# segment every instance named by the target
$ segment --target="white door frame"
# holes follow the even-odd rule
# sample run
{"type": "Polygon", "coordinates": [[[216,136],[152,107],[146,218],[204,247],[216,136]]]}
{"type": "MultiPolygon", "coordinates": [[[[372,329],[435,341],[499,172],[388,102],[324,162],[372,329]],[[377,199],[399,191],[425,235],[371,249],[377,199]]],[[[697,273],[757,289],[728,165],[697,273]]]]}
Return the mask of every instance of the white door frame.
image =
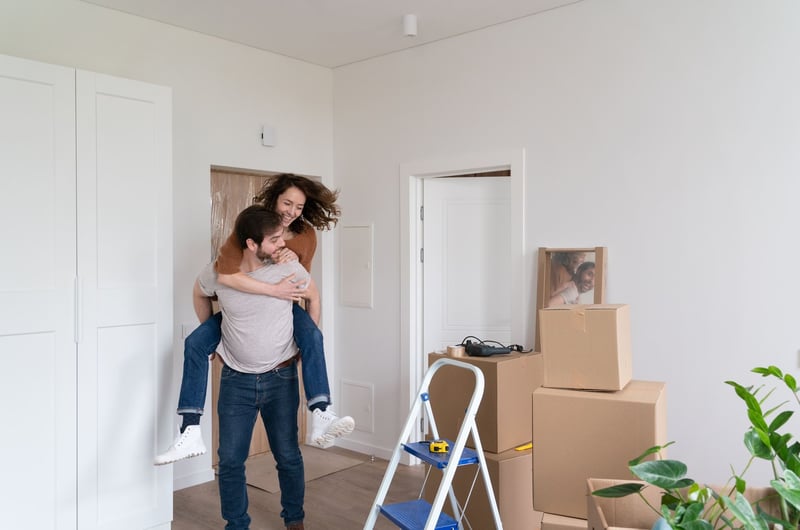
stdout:
{"type": "Polygon", "coordinates": [[[470,153],[437,159],[414,161],[400,165],[401,266],[400,297],[401,356],[400,393],[398,418],[406,418],[424,376],[419,359],[428,352],[422,352],[422,269],[418,255],[421,244],[422,225],[419,219],[419,210],[422,203],[422,181],[427,178],[477,173],[500,170],[510,170],[511,186],[511,254],[508,258],[511,264],[511,293],[520,293],[511,300],[511,336],[521,344],[530,344],[532,339],[530,309],[533,298],[530,279],[533,273],[525,253],[525,149],[479,153],[470,153]]]}

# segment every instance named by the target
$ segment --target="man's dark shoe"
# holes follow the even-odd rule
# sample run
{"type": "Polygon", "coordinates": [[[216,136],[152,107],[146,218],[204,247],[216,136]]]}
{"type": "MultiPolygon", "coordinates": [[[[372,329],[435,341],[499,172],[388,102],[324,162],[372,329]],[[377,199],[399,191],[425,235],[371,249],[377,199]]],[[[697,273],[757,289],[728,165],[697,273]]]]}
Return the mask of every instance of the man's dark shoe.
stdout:
{"type": "Polygon", "coordinates": [[[295,523],[291,523],[288,527],[287,525],[286,530],[304,530],[304,527],[303,522],[297,522],[295,523]]]}

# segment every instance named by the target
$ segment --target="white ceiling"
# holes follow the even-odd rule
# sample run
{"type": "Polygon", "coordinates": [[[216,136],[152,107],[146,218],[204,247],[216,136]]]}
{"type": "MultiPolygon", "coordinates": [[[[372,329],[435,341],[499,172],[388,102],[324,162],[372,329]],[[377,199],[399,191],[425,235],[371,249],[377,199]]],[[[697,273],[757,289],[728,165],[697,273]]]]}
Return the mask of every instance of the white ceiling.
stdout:
{"type": "Polygon", "coordinates": [[[458,35],[581,1],[577,0],[83,0],[88,2],[265,50],[319,65],[332,68],[458,35]],[[416,14],[418,33],[416,37],[406,37],[403,33],[403,17],[407,14],[416,14]]]}

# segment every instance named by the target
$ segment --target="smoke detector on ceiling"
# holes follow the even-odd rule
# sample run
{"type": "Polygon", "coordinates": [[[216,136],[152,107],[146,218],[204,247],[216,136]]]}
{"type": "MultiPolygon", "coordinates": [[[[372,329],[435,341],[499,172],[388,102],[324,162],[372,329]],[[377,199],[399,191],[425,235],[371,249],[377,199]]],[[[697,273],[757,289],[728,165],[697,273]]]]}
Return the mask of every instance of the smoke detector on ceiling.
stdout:
{"type": "Polygon", "coordinates": [[[412,14],[406,14],[403,18],[403,31],[405,36],[409,37],[413,37],[417,36],[417,19],[416,15],[412,14]]]}

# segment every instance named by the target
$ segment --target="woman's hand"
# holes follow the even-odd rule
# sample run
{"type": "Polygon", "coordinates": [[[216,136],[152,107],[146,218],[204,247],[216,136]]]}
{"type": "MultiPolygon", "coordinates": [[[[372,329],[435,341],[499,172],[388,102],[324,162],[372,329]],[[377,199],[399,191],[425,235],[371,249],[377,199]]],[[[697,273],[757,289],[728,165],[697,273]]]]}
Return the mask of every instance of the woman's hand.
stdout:
{"type": "Polygon", "coordinates": [[[284,263],[292,261],[298,261],[299,258],[295,252],[286,247],[276,250],[272,255],[272,261],[276,263],[284,263]]]}
{"type": "Polygon", "coordinates": [[[307,294],[307,288],[299,283],[294,279],[296,275],[292,274],[282,279],[279,283],[274,284],[275,292],[272,296],[281,299],[297,302],[304,298],[307,294]]]}

